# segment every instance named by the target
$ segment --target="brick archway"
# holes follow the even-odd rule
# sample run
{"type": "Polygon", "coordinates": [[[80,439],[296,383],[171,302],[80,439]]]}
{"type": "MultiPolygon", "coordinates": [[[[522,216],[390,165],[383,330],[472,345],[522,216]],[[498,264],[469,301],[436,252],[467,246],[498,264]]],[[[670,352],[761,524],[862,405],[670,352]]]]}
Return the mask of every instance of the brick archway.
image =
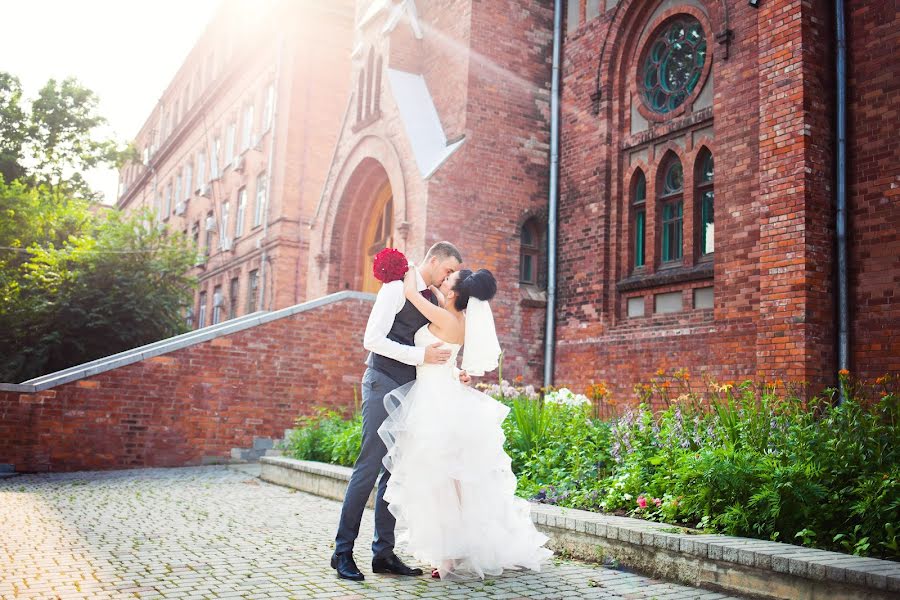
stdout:
{"type": "Polygon", "coordinates": [[[384,200],[383,194],[388,188],[391,201],[392,215],[391,224],[393,231],[390,237],[393,245],[406,252],[406,235],[409,230],[409,203],[406,170],[398,152],[389,140],[381,136],[367,135],[357,142],[345,157],[336,159],[312,223],[310,244],[312,249],[310,266],[309,297],[315,297],[344,290],[364,290],[363,270],[367,247],[362,246],[378,199],[384,200]]]}
{"type": "MultiPolygon", "coordinates": [[[[328,273],[327,292],[332,293],[344,290],[362,290],[370,284],[363,275],[371,243],[372,223],[376,213],[384,209],[386,193],[392,196],[393,190],[389,176],[384,166],[376,159],[368,157],[360,162],[350,176],[338,204],[331,227],[330,266],[328,273]]],[[[393,218],[394,223],[399,219],[393,218]]]]}

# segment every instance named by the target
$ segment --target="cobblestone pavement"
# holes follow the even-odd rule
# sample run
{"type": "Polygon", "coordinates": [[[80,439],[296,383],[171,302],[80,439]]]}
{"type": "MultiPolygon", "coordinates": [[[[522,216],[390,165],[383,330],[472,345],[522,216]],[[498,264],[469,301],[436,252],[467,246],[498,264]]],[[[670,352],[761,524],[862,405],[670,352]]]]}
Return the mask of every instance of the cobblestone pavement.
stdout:
{"type": "Polygon", "coordinates": [[[541,573],[507,571],[503,576],[462,584],[434,580],[429,577],[407,578],[373,575],[369,569],[372,514],[367,512],[355,556],[367,578],[363,584],[339,580],[328,565],[340,503],[263,482],[246,473],[223,466],[18,476],[0,481],[0,599],[108,598],[387,598],[537,598],[548,599],[588,598],[650,600],[726,599],[724,595],[650,579],[610,568],[566,560],[556,560],[541,573]]]}

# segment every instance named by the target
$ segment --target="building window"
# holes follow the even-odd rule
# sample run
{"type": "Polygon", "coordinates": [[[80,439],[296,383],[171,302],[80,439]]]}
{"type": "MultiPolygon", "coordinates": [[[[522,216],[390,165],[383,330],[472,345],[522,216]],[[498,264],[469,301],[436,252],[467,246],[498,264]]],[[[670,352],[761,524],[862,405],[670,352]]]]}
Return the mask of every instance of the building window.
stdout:
{"type": "Polygon", "coordinates": [[[214,138],[210,160],[210,177],[211,181],[216,179],[220,176],[219,165],[219,158],[221,151],[221,141],[218,136],[214,138]]]}
{"type": "Polygon", "coordinates": [[[193,191],[192,189],[193,165],[190,161],[185,165],[184,176],[184,199],[189,201],[192,196],[193,191]]]}
{"type": "Polygon", "coordinates": [[[222,204],[221,225],[221,229],[219,233],[220,249],[225,250],[230,249],[229,244],[230,241],[227,234],[229,229],[230,209],[230,203],[226,201],[222,204]]]}
{"type": "Polygon", "coordinates": [[[233,162],[235,145],[236,129],[236,124],[232,121],[227,127],[226,132],[225,147],[224,168],[227,168],[233,162]]]}
{"type": "Polygon", "coordinates": [[[683,172],[681,162],[677,159],[672,159],[664,170],[662,193],[659,198],[661,239],[660,246],[662,263],[676,263],[681,260],[683,253],[683,172]]]}
{"type": "Polygon", "coordinates": [[[207,302],[207,293],[204,291],[199,293],[199,299],[198,320],[197,327],[202,328],[206,326],[207,302]]]}
{"type": "Polygon", "coordinates": [[[242,129],[241,150],[244,151],[250,148],[252,141],[252,131],[254,111],[254,104],[249,104],[244,108],[242,129]]]}
{"type": "Polygon", "coordinates": [[[215,222],[212,211],[208,211],[205,224],[205,242],[204,253],[207,257],[210,255],[212,244],[212,238],[215,227],[215,222]]]}
{"type": "Polygon", "coordinates": [[[213,296],[213,315],[212,324],[214,325],[221,322],[223,302],[221,286],[215,286],[213,296]]]}
{"type": "Polygon", "coordinates": [[[576,31],[580,24],[581,10],[581,0],[567,0],[566,7],[566,33],[571,34],[576,31]]]}
{"type": "Polygon", "coordinates": [[[200,221],[195,221],[192,227],[192,236],[194,251],[199,253],[200,249],[199,241],[200,242],[200,221]]]}
{"type": "Polygon", "coordinates": [[[256,200],[254,214],[253,226],[256,227],[261,225],[263,221],[265,209],[265,205],[267,200],[266,174],[264,173],[258,176],[256,184],[256,200]]]}
{"type": "Polygon", "coordinates": [[[167,219],[173,210],[172,197],[172,182],[170,181],[167,185],[165,191],[165,218],[167,219]]]}
{"type": "Polygon", "coordinates": [[[239,278],[233,278],[230,280],[229,299],[229,305],[228,318],[232,319],[236,318],[237,314],[239,287],[239,278]]]}
{"type": "Polygon", "coordinates": [[[523,225],[520,232],[520,282],[525,284],[538,285],[539,275],[541,267],[540,260],[542,245],[542,240],[541,229],[536,218],[530,218],[523,225]]]}
{"type": "Polygon", "coordinates": [[[182,201],[182,172],[179,171],[176,175],[175,179],[175,183],[174,200],[176,204],[182,201]]]}
{"type": "Polygon", "coordinates": [[[262,130],[267,131],[271,125],[274,115],[275,93],[275,88],[274,83],[269,83],[265,92],[265,100],[262,124],[262,130]]]}
{"type": "Polygon", "coordinates": [[[635,268],[639,268],[645,266],[646,254],[645,244],[646,234],[646,178],[643,171],[639,170],[635,173],[632,188],[632,233],[634,242],[633,247],[633,263],[635,268]]]}
{"type": "Polygon", "coordinates": [[[205,182],[206,166],[206,156],[205,151],[199,151],[197,157],[197,176],[198,192],[202,186],[205,182]]]}
{"type": "Polygon", "coordinates": [[[238,192],[238,198],[235,231],[234,237],[239,238],[243,233],[244,223],[245,219],[247,195],[246,188],[241,188],[238,192]]]}
{"type": "Polygon", "coordinates": [[[697,85],[703,73],[706,55],[706,41],[704,29],[697,19],[688,15],[680,15],[675,19],[668,22],[661,28],[649,47],[638,75],[644,101],[651,110],[659,114],[666,114],[681,106],[691,94],[697,85]]]}
{"type": "Polygon", "coordinates": [[[247,312],[250,313],[257,311],[258,295],[258,270],[253,270],[249,272],[248,287],[248,297],[247,312]]]}
{"type": "Polygon", "coordinates": [[[699,203],[699,211],[694,211],[698,214],[699,248],[699,253],[700,258],[711,256],[714,250],[714,201],[713,178],[714,168],[713,157],[710,151],[704,148],[699,155],[697,161],[697,169],[695,178],[696,184],[696,192],[695,197],[699,203]]]}

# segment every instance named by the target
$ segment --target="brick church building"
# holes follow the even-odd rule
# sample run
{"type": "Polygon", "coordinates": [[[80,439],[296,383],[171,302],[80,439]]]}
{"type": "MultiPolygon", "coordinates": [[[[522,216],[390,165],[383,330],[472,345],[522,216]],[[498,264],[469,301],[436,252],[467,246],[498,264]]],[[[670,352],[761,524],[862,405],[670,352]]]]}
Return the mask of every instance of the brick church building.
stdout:
{"type": "MultiPolygon", "coordinates": [[[[201,286],[188,317],[196,328],[260,309],[277,309],[345,290],[375,292],[370,263],[379,249],[393,245],[417,260],[433,242],[448,238],[461,248],[467,266],[489,268],[498,276],[500,292],[494,301],[507,375],[538,383],[543,374],[547,289],[553,3],[516,0],[363,0],[321,3],[281,3],[255,25],[229,17],[228,4],[197,45],[137,140],[145,161],[123,168],[121,208],[154,204],[169,227],[193,234],[209,258],[196,267],[201,286]]],[[[620,395],[660,368],[686,367],[719,380],[754,378],[833,383],[836,368],[835,147],[835,18],[829,5],[786,0],[566,0],[562,33],[559,194],[554,382],[580,386],[603,379],[620,395]]],[[[893,3],[882,1],[847,8],[850,364],[862,377],[900,370],[900,344],[893,335],[900,315],[894,294],[900,278],[897,113],[899,19],[893,3]]]]}

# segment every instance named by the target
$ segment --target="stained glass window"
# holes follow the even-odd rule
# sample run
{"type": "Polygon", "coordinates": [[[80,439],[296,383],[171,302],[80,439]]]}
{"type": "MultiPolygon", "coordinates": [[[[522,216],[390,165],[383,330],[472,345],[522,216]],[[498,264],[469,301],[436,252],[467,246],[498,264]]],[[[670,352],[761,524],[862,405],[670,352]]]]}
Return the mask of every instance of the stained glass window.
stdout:
{"type": "Polygon", "coordinates": [[[703,72],[707,52],[705,33],[699,21],[692,16],[682,15],[664,26],[652,43],[643,64],[640,75],[644,99],[652,110],[662,115],[679,107],[693,91],[698,83],[703,72]]]}
{"type": "Polygon", "coordinates": [[[645,263],[646,206],[646,179],[644,173],[639,170],[635,175],[633,191],[633,199],[632,203],[634,224],[633,223],[634,246],[634,267],[642,267],[645,263]]]}
{"type": "Polygon", "coordinates": [[[683,170],[680,162],[676,158],[666,168],[664,173],[662,194],[660,198],[661,228],[662,237],[660,246],[662,263],[667,263],[680,261],[683,253],[683,170]]]}

